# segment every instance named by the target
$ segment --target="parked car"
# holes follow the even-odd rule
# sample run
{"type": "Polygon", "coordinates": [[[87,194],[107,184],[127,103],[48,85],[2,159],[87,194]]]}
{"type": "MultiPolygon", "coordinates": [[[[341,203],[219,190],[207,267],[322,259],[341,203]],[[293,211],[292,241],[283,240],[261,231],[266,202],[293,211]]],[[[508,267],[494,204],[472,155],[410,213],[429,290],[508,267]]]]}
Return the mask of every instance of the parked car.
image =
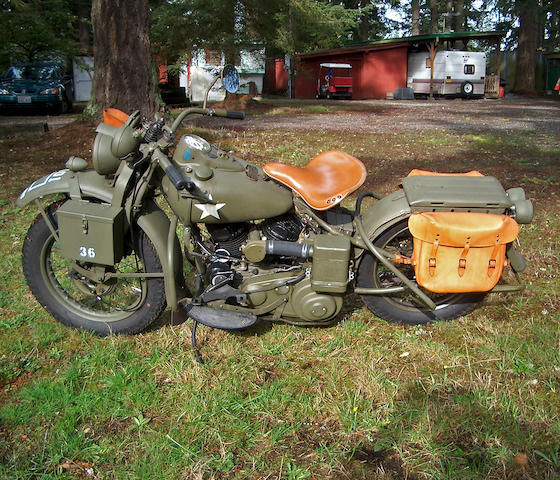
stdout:
{"type": "Polygon", "coordinates": [[[47,109],[56,114],[64,113],[72,109],[73,87],[71,77],[64,74],[63,70],[59,64],[52,62],[37,62],[33,63],[24,63],[11,66],[2,76],[0,83],[0,110],[4,111],[9,109],[20,110],[35,108],[47,109]]]}

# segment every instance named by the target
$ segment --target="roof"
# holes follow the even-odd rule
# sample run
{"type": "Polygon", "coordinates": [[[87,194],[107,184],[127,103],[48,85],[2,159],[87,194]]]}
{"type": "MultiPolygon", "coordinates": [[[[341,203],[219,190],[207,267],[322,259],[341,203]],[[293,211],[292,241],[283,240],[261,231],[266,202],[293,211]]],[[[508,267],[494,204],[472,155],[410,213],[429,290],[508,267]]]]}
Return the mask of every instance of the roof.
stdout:
{"type": "Polygon", "coordinates": [[[416,44],[429,43],[435,43],[445,40],[472,40],[477,39],[481,40],[488,39],[486,40],[494,39],[498,40],[505,36],[507,32],[503,31],[489,31],[485,32],[471,31],[466,32],[443,32],[405,37],[385,39],[373,42],[357,42],[347,46],[336,49],[315,51],[310,53],[297,55],[301,58],[309,58],[321,56],[335,55],[342,53],[350,53],[374,50],[379,50],[409,46],[416,44]]]}
{"type": "Polygon", "coordinates": [[[349,64],[345,63],[321,63],[320,65],[321,67],[332,68],[351,68],[353,67],[349,64]]]}

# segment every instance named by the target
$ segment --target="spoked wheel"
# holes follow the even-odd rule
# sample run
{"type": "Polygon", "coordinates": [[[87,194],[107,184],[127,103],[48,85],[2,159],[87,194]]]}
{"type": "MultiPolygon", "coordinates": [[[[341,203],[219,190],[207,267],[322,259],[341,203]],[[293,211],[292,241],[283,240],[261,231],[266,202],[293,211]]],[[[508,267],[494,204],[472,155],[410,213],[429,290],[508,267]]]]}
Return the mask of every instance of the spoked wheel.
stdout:
{"type": "MultiPolygon", "coordinates": [[[[427,295],[436,303],[436,311],[430,311],[409,291],[390,296],[370,295],[362,295],[362,299],[370,311],[387,321],[412,325],[424,324],[435,321],[450,320],[466,314],[475,309],[484,298],[485,293],[451,294],[436,294],[426,290],[427,295]]],[[[367,254],[361,261],[358,271],[357,283],[359,287],[378,288],[399,287],[405,285],[394,274],[374,258],[372,254],[367,254]]],[[[412,256],[413,246],[413,240],[408,228],[408,219],[398,223],[386,231],[375,241],[374,245],[408,257],[412,256]]],[[[409,279],[414,280],[414,268],[410,265],[398,265],[398,267],[409,279]]]]}
{"type": "MultiPolygon", "coordinates": [[[[54,317],[65,325],[94,332],[99,335],[106,335],[110,333],[134,334],[144,329],[156,319],[165,308],[166,304],[163,278],[153,278],[113,277],[100,281],[90,280],[83,270],[99,273],[112,273],[127,274],[143,272],[162,272],[162,267],[153,245],[145,234],[139,231],[135,239],[135,247],[130,249],[115,267],[106,267],[86,262],[77,262],[78,269],[74,263],[63,256],[59,246],[43,218],[39,216],[29,229],[23,247],[23,270],[30,289],[42,306],[54,317]]],[[[47,210],[56,228],[56,211],[60,204],[54,204],[47,210]]]]}

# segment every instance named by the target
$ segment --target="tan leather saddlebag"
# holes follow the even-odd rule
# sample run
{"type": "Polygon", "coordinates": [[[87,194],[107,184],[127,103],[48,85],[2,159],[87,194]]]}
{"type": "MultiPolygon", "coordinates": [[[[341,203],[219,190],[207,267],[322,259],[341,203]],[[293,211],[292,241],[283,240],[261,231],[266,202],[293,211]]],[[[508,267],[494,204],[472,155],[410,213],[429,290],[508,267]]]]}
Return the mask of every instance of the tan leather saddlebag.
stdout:
{"type": "Polygon", "coordinates": [[[422,212],[411,215],[408,223],[413,239],[413,262],[417,284],[433,292],[442,293],[479,292],[491,290],[499,280],[504,266],[506,245],[517,237],[519,230],[518,224],[510,217],[503,215],[463,212],[422,212]]]}

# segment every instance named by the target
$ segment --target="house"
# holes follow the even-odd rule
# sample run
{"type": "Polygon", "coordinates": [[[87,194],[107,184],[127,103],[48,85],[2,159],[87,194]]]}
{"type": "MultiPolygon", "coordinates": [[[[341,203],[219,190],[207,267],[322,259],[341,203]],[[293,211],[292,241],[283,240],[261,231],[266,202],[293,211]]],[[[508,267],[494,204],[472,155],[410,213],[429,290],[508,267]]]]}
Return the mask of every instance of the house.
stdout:
{"type": "MultiPolygon", "coordinates": [[[[185,88],[190,102],[203,102],[207,87],[220,72],[226,62],[223,54],[206,50],[200,50],[193,54],[189,63],[182,68],[179,77],[179,85],[185,88]]],[[[257,48],[252,50],[240,50],[239,57],[236,67],[240,77],[240,87],[238,93],[243,94],[262,94],[265,65],[264,48],[257,48]]],[[[219,80],[209,92],[208,101],[222,101],[225,97],[225,91],[222,86],[219,80]]]]}

